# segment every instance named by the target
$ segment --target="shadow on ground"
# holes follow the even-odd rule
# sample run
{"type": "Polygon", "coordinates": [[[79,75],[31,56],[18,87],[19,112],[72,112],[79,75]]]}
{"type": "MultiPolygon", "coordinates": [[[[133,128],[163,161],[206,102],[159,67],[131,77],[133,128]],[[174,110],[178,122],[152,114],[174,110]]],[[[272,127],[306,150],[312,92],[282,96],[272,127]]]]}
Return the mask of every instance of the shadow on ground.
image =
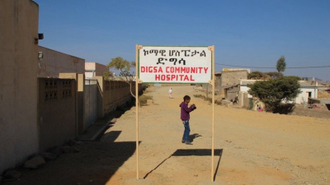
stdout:
{"type": "Polygon", "coordinates": [[[71,184],[106,184],[119,168],[134,154],[136,147],[136,141],[128,142],[114,142],[121,132],[122,131],[111,131],[113,132],[106,133],[107,139],[101,142],[88,142],[76,147],[81,151],[77,153],[70,153],[61,155],[58,159],[47,163],[40,169],[34,170],[18,169],[23,174],[20,180],[6,183],[4,184],[28,184],[41,185],[48,184],[46,185],[71,184]]]}
{"type": "Polygon", "coordinates": [[[96,121],[89,127],[83,132],[85,133],[80,134],[77,139],[81,141],[99,141],[102,137],[105,131],[107,130],[115,124],[118,118],[120,118],[124,113],[132,108],[132,102],[125,107],[118,107],[116,110],[105,116],[101,119],[99,119],[96,121]]]}
{"type": "Polygon", "coordinates": [[[290,114],[294,111],[295,107],[295,104],[282,104],[280,105],[274,109],[273,113],[286,114],[290,114]]]}
{"type": "Polygon", "coordinates": [[[202,136],[203,135],[197,134],[199,133],[195,133],[191,135],[189,135],[189,139],[192,143],[194,139],[202,136]]]}
{"type": "MultiPolygon", "coordinates": [[[[212,152],[211,154],[212,150],[210,149],[179,149],[175,151],[175,152],[165,159],[160,163],[153,169],[146,174],[143,178],[144,179],[145,179],[153,172],[169,159],[174,156],[211,156],[212,152]]],[[[223,149],[215,149],[214,152],[214,156],[219,156],[214,174],[214,182],[218,171],[220,164],[221,158],[223,153],[223,149]]]]}
{"type": "Polygon", "coordinates": [[[95,139],[84,141],[82,144],[73,146],[79,152],[73,153],[66,153],[61,155],[53,161],[48,162],[38,169],[34,170],[28,170],[21,167],[16,169],[22,173],[22,177],[18,180],[10,182],[6,182],[5,184],[13,184],[17,185],[24,184],[44,185],[73,184],[77,185],[88,184],[106,184],[119,168],[135,153],[136,147],[136,141],[122,142],[116,142],[117,137],[118,138],[122,131],[111,131],[107,133],[104,133],[107,129],[111,127],[116,123],[116,119],[132,107],[127,107],[125,108],[119,109],[98,121],[105,123],[107,126],[102,130],[91,134],[89,132],[89,136],[94,135],[95,139]],[[101,137],[105,138],[100,141],[101,137]]]}

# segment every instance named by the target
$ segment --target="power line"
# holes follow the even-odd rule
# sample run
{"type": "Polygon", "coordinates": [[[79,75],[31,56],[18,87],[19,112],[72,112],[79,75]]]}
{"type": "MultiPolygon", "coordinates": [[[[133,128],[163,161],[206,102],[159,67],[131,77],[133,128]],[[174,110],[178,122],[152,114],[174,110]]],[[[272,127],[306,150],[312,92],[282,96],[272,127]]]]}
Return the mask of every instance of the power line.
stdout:
{"type": "MultiPolygon", "coordinates": [[[[248,68],[266,69],[276,69],[276,67],[262,66],[246,66],[226,64],[219,63],[215,63],[215,65],[218,65],[231,67],[248,68]]],[[[320,68],[330,68],[330,65],[325,65],[321,66],[289,66],[285,68],[287,69],[303,69],[320,68]]]]}

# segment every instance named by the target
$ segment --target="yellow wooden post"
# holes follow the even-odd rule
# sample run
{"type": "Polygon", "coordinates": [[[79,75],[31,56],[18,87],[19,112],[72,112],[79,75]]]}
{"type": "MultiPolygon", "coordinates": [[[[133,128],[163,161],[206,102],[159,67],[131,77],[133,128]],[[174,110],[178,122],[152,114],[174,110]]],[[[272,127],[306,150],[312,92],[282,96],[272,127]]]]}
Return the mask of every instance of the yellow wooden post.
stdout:
{"type": "Polygon", "coordinates": [[[135,84],[135,95],[136,103],[135,101],[136,113],[136,178],[139,179],[139,113],[139,93],[138,89],[139,83],[138,69],[139,63],[139,53],[138,55],[140,45],[136,45],[136,68],[135,75],[136,73],[135,84]]]}
{"type": "Polygon", "coordinates": [[[215,181],[214,180],[214,155],[215,135],[215,51],[214,53],[215,47],[213,46],[211,46],[210,49],[212,52],[212,141],[211,162],[211,182],[215,181]]]}

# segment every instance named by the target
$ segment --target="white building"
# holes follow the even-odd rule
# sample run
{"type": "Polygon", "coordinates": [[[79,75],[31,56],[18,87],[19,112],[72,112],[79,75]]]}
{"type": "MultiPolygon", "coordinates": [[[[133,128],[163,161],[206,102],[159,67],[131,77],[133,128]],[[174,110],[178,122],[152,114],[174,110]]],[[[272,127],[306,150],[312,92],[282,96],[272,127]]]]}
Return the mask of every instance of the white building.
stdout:
{"type": "Polygon", "coordinates": [[[94,77],[95,76],[104,76],[102,75],[106,72],[109,72],[109,68],[105,65],[94,62],[85,62],[85,77],[86,79],[90,79],[94,77]]]}
{"type": "Polygon", "coordinates": [[[295,102],[299,104],[308,103],[308,98],[317,98],[318,88],[317,90],[317,85],[311,85],[309,82],[305,81],[299,81],[300,87],[300,89],[301,93],[296,97],[295,102]]]}
{"type": "MultiPolygon", "coordinates": [[[[308,102],[308,98],[317,98],[317,85],[311,85],[309,82],[305,81],[299,81],[300,87],[300,92],[295,99],[294,102],[298,104],[303,104],[308,102]]],[[[240,83],[240,92],[247,93],[250,88],[247,86],[250,84],[254,84],[256,80],[241,80],[240,83]]],[[[248,94],[248,98],[252,98],[252,95],[248,94]]]]}

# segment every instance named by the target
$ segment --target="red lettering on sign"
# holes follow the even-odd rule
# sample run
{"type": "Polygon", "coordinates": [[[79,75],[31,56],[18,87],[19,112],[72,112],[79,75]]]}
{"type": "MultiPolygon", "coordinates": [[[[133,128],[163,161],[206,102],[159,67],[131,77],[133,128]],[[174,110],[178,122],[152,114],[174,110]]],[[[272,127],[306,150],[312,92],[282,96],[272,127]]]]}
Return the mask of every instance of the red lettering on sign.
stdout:
{"type": "Polygon", "coordinates": [[[205,75],[207,73],[208,69],[208,67],[204,67],[205,75]]]}
{"type": "Polygon", "coordinates": [[[156,74],[155,77],[155,81],[188,81],[193,82],[196,80],[193,77],[193,75],[185,75],[179,74],[181,75],[168,74],[164,75],[166,74],[156,74]]]}

